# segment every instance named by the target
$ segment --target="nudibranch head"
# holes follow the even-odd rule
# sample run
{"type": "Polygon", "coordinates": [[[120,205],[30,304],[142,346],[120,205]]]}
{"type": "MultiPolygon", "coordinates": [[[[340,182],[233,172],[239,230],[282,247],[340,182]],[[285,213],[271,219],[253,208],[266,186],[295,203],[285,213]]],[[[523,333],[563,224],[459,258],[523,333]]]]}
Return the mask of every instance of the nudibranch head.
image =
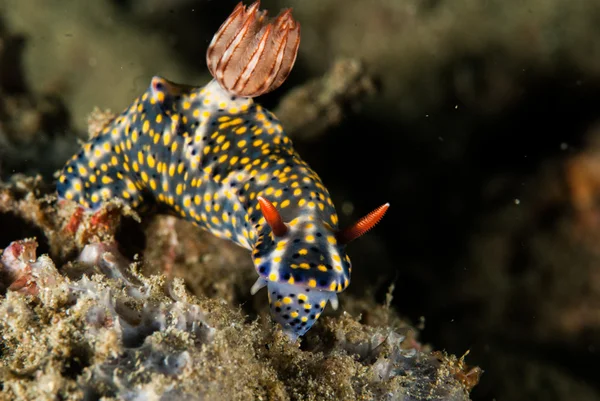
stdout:
{"type": "Polygon", "coordinates": [[[212,75],[223,88],[235,96],[248,97],[255,97],[274,90],[282,84],[289,74],[295,62],[300,41],[300,24],[291,16],[291,9],[285,9],[272,22],[268,20],[266,10],[259,10],[260,1],[257,1],[247,8],[240,2],[229,17],[222,25],[214,36],[208,48],[207,55],[207,65],[212,75]]]}
{"type": "Polygon", "coordinates": [[[255,266],[260,277],[252,289],[253,294],[266,285],[268,290],[271,313],[274,319],[282,326],[285,333],[294,340],[308,331],[322,313],[329,300],[335,310],[338,303],[336,294],[348,288],[352,268],[349,256],[346,253],[346,244],[372,228],[383,217],[390,204],[381,206],[348,228],[339,231],[322,220],[316,215],[299,213],[297,217],[286,224],[274,206],[263,197],[258,197],[260,206],[267,225],[260,235],[254,247],[252,255],[255,266]]]}

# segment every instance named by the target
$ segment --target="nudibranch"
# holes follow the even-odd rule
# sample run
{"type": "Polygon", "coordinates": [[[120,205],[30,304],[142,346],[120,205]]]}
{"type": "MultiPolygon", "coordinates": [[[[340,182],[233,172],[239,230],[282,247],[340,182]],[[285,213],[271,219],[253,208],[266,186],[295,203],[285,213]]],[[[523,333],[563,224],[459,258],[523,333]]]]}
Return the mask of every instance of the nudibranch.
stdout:
{"type": "Polygon", "coordinates": [[[329,193],[319,177],[296,152],[278,120],[272,113],[253,102],[252,98],[273,90],[282,84],[294,64],[300,40],[300,26],[287,9],[271,22],[256,2],[246,8],[240,2],[215,35],[207,51],[207,64],[214,79],[202,88],[176,84],[160,77],[153,78],[148,89],[125,110],[92,136],[82,149],[67,162],[58,179],[57,190],[59,198],[77,202],[87,210],[94,211],[104,202],[117,198],[134,208],[155,203],[167,211],[188,220],[219,237],[226,238],[250,250],[259,277],[251,290],[252,294],[267,286],[271,314],[292,340],[304,335],[320,316],[329,300],[335,309],[338,303],[336,294],[348,288],[352,268],[345,246],[369,230],[383,217],[389,206],[384,204],[348,228],[338,229],[338,217],[329,193]]]}

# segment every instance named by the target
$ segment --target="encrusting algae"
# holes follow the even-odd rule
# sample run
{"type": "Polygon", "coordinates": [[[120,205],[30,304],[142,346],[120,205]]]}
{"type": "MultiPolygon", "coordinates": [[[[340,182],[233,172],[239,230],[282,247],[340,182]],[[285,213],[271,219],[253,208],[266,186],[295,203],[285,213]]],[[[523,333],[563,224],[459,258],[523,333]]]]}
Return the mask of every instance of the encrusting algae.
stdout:
{"type": "MultiPolygon", "coordinates": [[[[294,63],[301,30],[288,9],[270,24],[256,2],[247,9],[240,4],[218,32],[209,49],[207,61],[215,79],[204,88],[186,87],[155,76],[147,92],[119,116],[97,117],[90,122],[92,138],[67,164],[58,179],[59,208],[41,180],[14,177],[11,184],[0,186],[0,223],[9,216],[38,234],[38,238],[16,239],[0,254],[0,356],[0,396],[16,400],[44,399],[85,400],[211,400],[215,399],[312,400],[365,399],[408,400],[467,400],[482,371],[468,368],[461,359],[433,351],[417,342],[417,331],[397,318],[388,306],[366,301],[372,316],[369,327],[346,312],[337,317],[326,316],[314,327],[328,300],[337,307],[336,294],[347,288],[352,268],[344,246],[370,229],[382,218],[389,205],[383,205],[347,229],[338,230],[336,210],[322,181],[296,153],[275,116],[250,100],[281,85],[294,63]],[[181,278],[173,278],[161,261],[163,275],[141,273],[156,243],[141,244],[142,259],[126,257],[121,245],[130,220],[146,222],[136,214],[152,208],[179,216],[208,231],[252,250],[252,261],[259,275],[251,293],[267,286],[273,319],[282,325],[264,324],[266,319],[249,319],[237,305],[228,303],[231,288],[219,288],[209,297],[201,293],[190,295],[181,278]],[[37,256],[40,247],[51,255],[37,256]],[[304,335],[303,344],[293,341],[304,335]]],[[[170,235],[159,231],[147,234],[145,238],[170,235]]],[[[153,216],[154,221],[168,221],[173,217],[153,216]]]]}

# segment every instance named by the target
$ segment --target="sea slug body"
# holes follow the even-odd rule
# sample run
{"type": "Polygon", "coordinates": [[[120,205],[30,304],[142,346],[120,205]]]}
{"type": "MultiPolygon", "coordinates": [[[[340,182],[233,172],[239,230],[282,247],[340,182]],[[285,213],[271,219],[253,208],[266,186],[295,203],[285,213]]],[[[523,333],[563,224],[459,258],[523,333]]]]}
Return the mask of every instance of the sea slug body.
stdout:
{"type": "Polygon", "coordinates": [[[134,208],[153,203],[220,237],[229,239],[250,250],[259,278],[251,290],[253,294],[267,286],[272,315],[291,339],[305,334],[321,314],[328,300],[337,308],[337,294],[348,287],[352,268],[345,245],[372,228],[383,216],[389,205],[381,206],[349,228],[338,230],[338,217],[329,193],[319,177],[296,152],[278,120],[272,113],[253,102],[251,98],[274,89],[282,83],[294,63],[299,42],[300,28],[288,9],[271,23],[266,20],[266,12],[259,11],[257,2],[247,8],[239,4],[215,36],[208,51],[208,65],[215,79],[202,88],[176,84],[160,77],[153,78],[148,89],[125,110],[98,132],[67,163],[58,179],[57,190],[59,198],[77,202],[87,209],[96,210],[106,201],[117,197],[134,208]],[[248,40],[247,35],[255,35],[258,40],[248,40]]]}

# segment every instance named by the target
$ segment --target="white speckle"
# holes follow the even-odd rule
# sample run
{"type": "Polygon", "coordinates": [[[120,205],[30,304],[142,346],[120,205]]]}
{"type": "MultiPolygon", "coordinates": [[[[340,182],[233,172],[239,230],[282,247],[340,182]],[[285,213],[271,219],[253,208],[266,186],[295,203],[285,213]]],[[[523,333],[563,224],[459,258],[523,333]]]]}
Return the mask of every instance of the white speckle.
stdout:
{"type": "Polygon", "coordinates": [[[568,149],[568,144],[563,142],[563,143],[560,144],[560,149],[563,150],[563,151],[568,149]]]}
{"type": "Polygon", "coordinates": [[[519,205],[520,203],[520,199],[516,198],[518,199],[514,199],[514,203],[515,205],[519,205]]]}
{"type": "Polygon", "coordinates": [[[352,203],[348,202],[344,202],[341,207],[342,211],[345,215],[351,215],[354,209],[354,207],[352,203]]]}

